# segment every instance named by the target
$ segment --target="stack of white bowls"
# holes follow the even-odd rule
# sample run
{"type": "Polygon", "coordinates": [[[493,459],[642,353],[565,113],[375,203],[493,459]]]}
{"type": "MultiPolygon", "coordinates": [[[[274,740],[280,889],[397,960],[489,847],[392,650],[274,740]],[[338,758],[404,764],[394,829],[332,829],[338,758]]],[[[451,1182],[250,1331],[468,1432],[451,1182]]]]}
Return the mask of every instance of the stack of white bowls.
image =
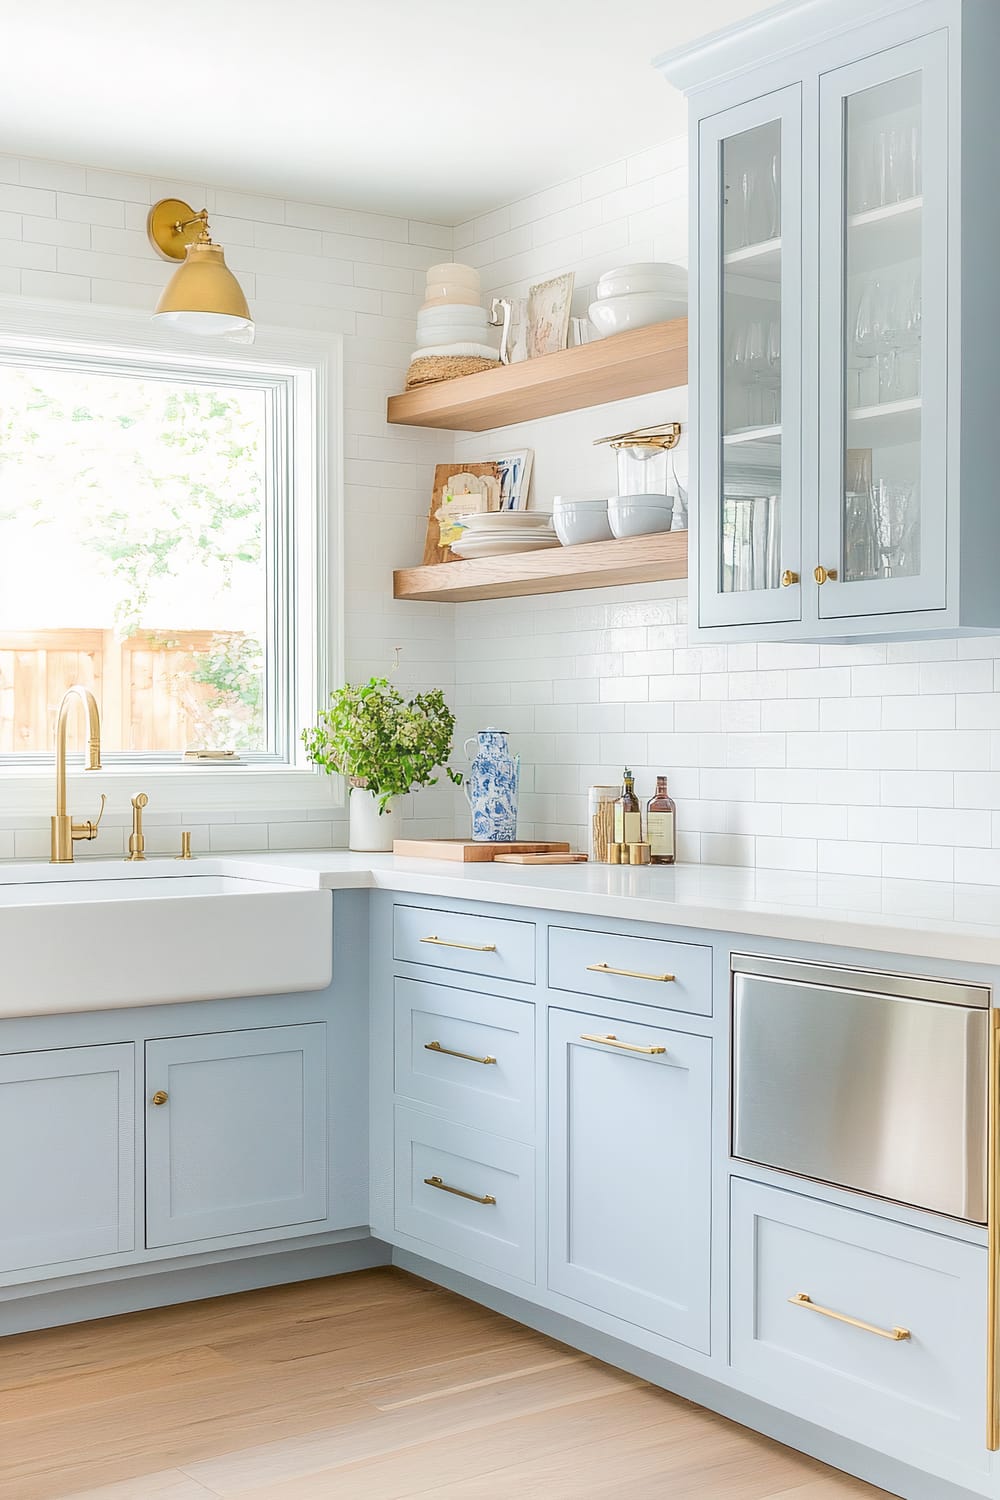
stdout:
{"type": "Polygon", "coordinates": [[[682,267],[666,263],[650,262],[623,266],[605,273],[598,282],[597,300],[588,307],[590,320],[603,337],[630,329],[687,316],[687,271],[682,267]]]}
{"type": "Polygon", "coordinates": [[[553,502],[553,524],[560,542],[565,546],[608,540],[613,537],[609,521],[607,498],[581,498],[569,496],[555,496],[553,502]]]}
{"type": "Polygon", "coordinates": [[[487,312],[480,303],[480,273],[473,267],[457,263],[440,263],[428,269],[424,302],[417,314],[417,349],[411,359],[453,355],[498,360],[499,356],[489,324],[487,312]]]}

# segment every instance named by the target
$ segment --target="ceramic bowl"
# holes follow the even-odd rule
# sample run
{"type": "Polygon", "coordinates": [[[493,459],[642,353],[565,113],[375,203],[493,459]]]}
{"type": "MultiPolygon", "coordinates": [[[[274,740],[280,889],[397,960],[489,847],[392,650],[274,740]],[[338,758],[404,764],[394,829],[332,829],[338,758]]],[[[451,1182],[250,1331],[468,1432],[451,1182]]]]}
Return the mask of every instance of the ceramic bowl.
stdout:
{"type": "Polygon", "coordinates": [[[605,273],[598,282],[597,295],[599,300],[636,293],[657,293],[677,298],[687,298],[687,274],[684,268],[667,263],[648,263],[635,266],[625,266],[605,273]]]}
{"type": "Polygon", "coordinates": [[[659,293],[634,293],[595,301],[589,305],[589,318],[603,338],[629,329],[654,324],[685,316],[687,311],[686,300],[659,293]]]}
{"type": "Polygon", "coordinates": [[[553,526],[562,545],[567,546],[612,539],[613,534],[610,527],[608,515],[608,504],[606,500],[576,500],[564,497],[555,497],[553,512],[553,526]]]}
{"type": "Polygon", "coordinates": [[[417,343],[421,350],[433,349],[441,346],[464,345],[475,345],[490,349],[491,354],[496,352],[495,346],[489,341],[489,330],[481,326],[471,325],[467,327],[457,326],[418,328],[417,343]]]}
{"type": "Polygon", "coordinates": [[[478,291],[480,284],[480,273],[476,268],[460,263],[438,263],[427,269],[426,278],[428,284],[440,282],[457,283],[473,287],[478,291]]]}
{"type": "Polygon", "coordinates": [[[459,324],[463,325],[476,324],[485,327],[488,323],[488,316],[485,309],[479,304],[447,303],[427,308],[422,306],[417,315],[418,326],[444,326],[450,324],[459,324]]]}
{"type": "Polygon", "coordinates": [[[436,282],[428,284],[425,290],[423,306],[460,305],[480,305],[480,294],[478,290],[461,283],[436,282]]]}
{"type": "Polygon", "coordinates": [[[608,518],[613,535],[619,539],[671,530],[673,509],[673,497],[644,496],[615,496],[608,500],[608,518]]]}

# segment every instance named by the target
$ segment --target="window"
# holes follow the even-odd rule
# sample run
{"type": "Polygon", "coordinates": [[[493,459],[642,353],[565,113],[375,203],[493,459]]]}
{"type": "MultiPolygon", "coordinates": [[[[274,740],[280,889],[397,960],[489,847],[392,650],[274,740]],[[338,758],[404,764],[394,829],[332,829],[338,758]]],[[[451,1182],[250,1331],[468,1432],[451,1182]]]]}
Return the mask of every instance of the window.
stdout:
{"type": "MultiPolygon", "coordinates": [[[[261,349],[205,353],[142,331],[152,350],[90,340],[24,339],[0,330],[0,764],[23,765],[51,757],[56,713],[64,690],[75,681],[92,688],[101,708],[104,758],[178,763],[185,749],[236,750],[242,760],[265,765],[301,765],[297,733],[324,694],[331,665],[333,629],[325,578],[328,526],[324,455],[323,364],[314,349],[297,362],[269,360],[261,349]]],[[[69,743],[82,731],[73,718],[69,743]]]]}

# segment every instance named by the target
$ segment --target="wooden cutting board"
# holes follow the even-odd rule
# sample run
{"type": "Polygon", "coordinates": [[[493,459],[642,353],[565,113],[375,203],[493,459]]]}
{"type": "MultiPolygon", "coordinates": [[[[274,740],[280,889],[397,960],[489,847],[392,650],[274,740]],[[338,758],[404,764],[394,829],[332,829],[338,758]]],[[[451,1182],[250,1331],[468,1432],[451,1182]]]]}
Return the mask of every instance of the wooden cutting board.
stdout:
{"type": "Polygon", "coordinates": [[[393,853],[398,856],[467,862],[490,862],[500,855],[547,854],[569,854],[570,843],[562,841],[548,841],[478,842],[462,839],[396,839],[393,845],[393,853]]]}
{"type": "Polygon", "coordinates": [[[428,565],[461,560],[447,547],[440,547],[440,528],[436,516],[449,480],[457,474],[467,473],[476,478],[488,478],[499,479],[500,472],[499,467],[494,461],[480,463],[452,464],[440,464],[436,466],[425,541],[423,564],[428,565]]]}
{"type": "Polygon", "coordinates": [[[523,853],[500,854],[495,857],[494,862],[522,865],[564,865],[588,862],[588,856],[583,853],[566,853],[523,853]]]}

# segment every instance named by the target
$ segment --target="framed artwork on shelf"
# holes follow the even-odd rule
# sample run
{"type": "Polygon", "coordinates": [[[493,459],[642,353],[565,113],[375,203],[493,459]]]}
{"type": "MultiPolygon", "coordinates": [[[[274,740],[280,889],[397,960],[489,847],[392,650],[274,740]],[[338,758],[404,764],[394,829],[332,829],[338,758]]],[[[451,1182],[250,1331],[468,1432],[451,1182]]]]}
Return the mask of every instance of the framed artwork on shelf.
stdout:
{"type": "Polygon", "coordinates": [[[527,358],[533,358],[562,350],[567,347],[575,275],[571,272],[530,287],[527,303],[527,326],[526,330],[527,358]]]}
{"type": "Polygon", "coordinates": [[[513,450],[505,454],[491,455],[489,460],[496,468],[500,484],[500,493],[498,509],[508,511],[527,510],[533,457],[533,450],[513,450]]]}

